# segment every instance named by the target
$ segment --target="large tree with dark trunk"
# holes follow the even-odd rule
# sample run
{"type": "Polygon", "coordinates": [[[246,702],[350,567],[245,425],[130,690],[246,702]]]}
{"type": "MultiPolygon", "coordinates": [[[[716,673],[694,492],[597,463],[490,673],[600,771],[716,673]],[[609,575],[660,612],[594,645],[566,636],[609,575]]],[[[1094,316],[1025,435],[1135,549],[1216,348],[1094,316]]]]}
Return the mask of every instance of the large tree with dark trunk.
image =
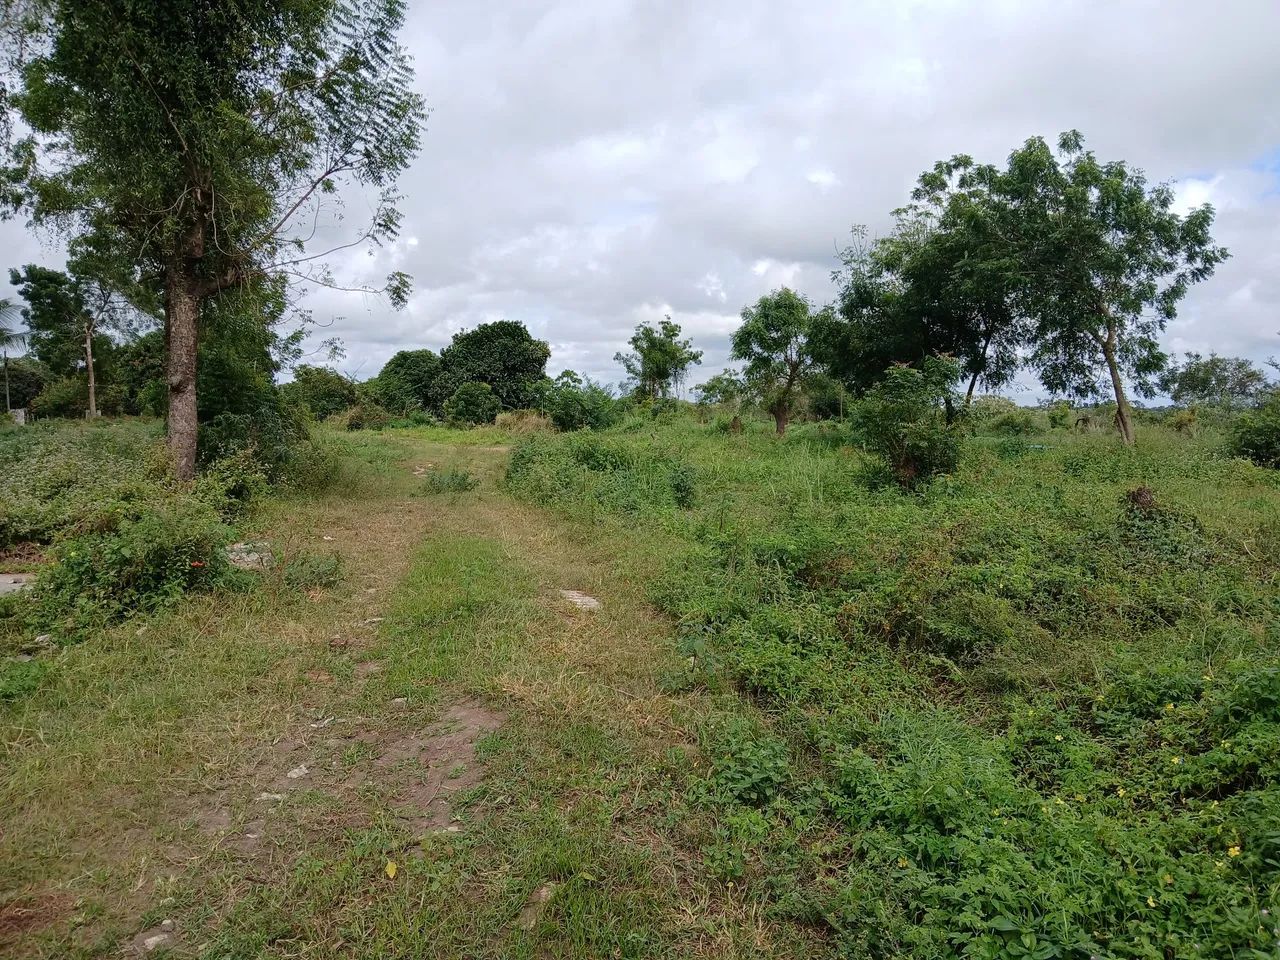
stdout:
{"type": "MultiPolygon", "coordinates": [[[[177,476],[193,476],[197,445],[197,352],[202,316],[214,301],[233,292],[241,304],[258,290],[273,297],[281,275],[332,284],[322,260],[333,249],[394,238],[399,224],[394,181],[416,152],[426,110],[411,88],[411,64],[395,38],[404,18],[404,0],[171,0],[163,5],[121,0],[45,0],[31,4],[8,51],[18,64],[11,100],[31,134],[12,144],[5,199],[38,222],[61,227],[95,250],[111,252],[131,267],[138,286],[163,289],[170,450],[177,476]],[[346,183],[373,195],[372,217],[351,229],[334,213],[346,183]]],[[[395,273],[384,288],[395,301],[404,301],[408,278],[395,273]]]]}

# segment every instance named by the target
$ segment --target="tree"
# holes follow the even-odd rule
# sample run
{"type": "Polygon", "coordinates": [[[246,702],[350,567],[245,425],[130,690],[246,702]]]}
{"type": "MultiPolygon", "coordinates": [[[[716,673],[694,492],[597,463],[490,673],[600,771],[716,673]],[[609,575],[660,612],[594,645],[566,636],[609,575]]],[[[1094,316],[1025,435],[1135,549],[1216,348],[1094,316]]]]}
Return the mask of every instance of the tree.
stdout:
{"type": "Polygon", "coordinates": [[[959,463],[961,445],[960,426],[947,415],[954,384],[961,373],[958,363],[950,358],[928,357],[918,366],[897,365],[887,370],[883,379],[868,391],[855,408],[853,422],[868,449],[884,458],[898,483],[910,490],[940,474],[952,472],[959,463]]]}
{"type": "Polygon", "coordinates": [[[1159,388],[1180,405],[1218,407],[1225,410],[1236,410],[1252,405],[1265,393],[1269,385],[1265,373],[1247,359],[1219,356],[1212,352],[1207,358],[1198,353],[1188,352],[1182,364],[1173,363],[1160,377],[1159,388]]]}
{"type": "Polygon", "coordinates": [[[656,327],[648,322],[638,325],[629,341],[632,352],[615,354],[614,360],[623,366],[634,385],[636,393],[644,399],[651,400],[667,396],[682,384],[690,366],[701,363],[702,351],[693,349],[690,339],[680,339],[681,327],[667,315],[656,327]]]}
{"type": "Polygon", "coordinates": [[[534,339],[522,323],[504,320],[480,325],[473,330],[457,333],[439,356],[441,372],[433,384],[433,408],[442,410],[442,403],[466,383],[488,383],[504,410],[530,408],[536,400],[538,386],[544,378],[550,349],[546,342],[534,339]]]}
{"type": "MultiPolygon", "coordinates": [[[[310,237],[332,237],[333,212],[343,183],[369,188],[378,193],[368,225],[339,241],[338,248],[395,237],[399,223],[394,182],[418,148],[424,104],[411,87],[411,62],[395,40],[405,12],[403,0],[240,0],[236,3],[172,0],[160,10],[122,0],[49,0],[22,22],[30,32],[11,41],[16,56],[36,50],[21,66],[12,100],[31,134],[12,145],[6,200],[29,211],[35,223],[64,226],[88,248],[124,259],[138,284],[162,289],[168,389],[168,438],[175,474],[185,480],[193,475],[196,463],[198,346],[206,312],[222,298],[275,298],[280,276],[333,283],[310,237]]],[[[397,304],[407,297],[407,276],[394,273],[385,288],[397,304]]]]}
{"type": "Polygon", "coordinates": [[[399,351],[389,359],[378,376],[378,380],[391,379],[399,382],[417,402],[423,408],[430,406],[433,388],[441,370],[440,358],[432,351],[428,349],[399,351]]]}
{"type": "Polygon", "coordinates": [[[747,391],[747,386],[740,372],[727,368],[720,373],[712,376],[705,382],[695,388],[698,398],[698,403],[707,406],[719,406],[730,407],[736,413],[747,391]]]}
{"type": "Polygon", "coordinates": [[[11,411],[9,351],[21,346],[28,338],[27,332],[18,329],[16,323],[19,308],[7,299],[0,299],[0,354],[3,358],[3,364],[6,414],[11,411]]]}
{"type": "Polygon", "coordinates": [[[469,425],[492,423],[501,409],[501,403],[489,384],[481,382],[469,382],[461,385],[458,389],[443,405],[443,412],[448,422],[469,425]]]}
{"type": "Polygon", "coordinates": [[[541,387],[537,407],[549,417],[556,428],[563,431],[586,429],[602,429],[613,424],[618,419],[618,401],[609,389],[570,370],[565,370],[553,380],[544,381],[541,387]]]}
{"type": "Polygon", "coordinates": [[[764,409],[774,417],[777,436],[785,435],[803,380],[813,367],[813,360],[809,338],[814,320],[814,313],[808,300],[790,289],[783,287],[761,297],[756,303],[742,310],[742,324],[731,338],[731,358],[745,362],[744,373],[747,383],[760,398],[764,409]]]}
{"type": "Polygon", "coordinates": [[[1209,236],[1215,212],[1207,203],[1182,217],[1172,211],[1174,193],[1166,183],[1150,187],[1143,173],[1117,161],[1100,164],[1075,130],[1059,137],[1057,154],[1040,138],[1032,138],[1010,155],[1006,168],[975,164],[968,156],[956,156],[922,176],[913,198],[937,209],[941,228],[976,230],[1001,255],[992,257],[1014,283],[1017,308],[1029,322],[1030,363],[1050,392],[1090,397],[1104,392],[1104,375],[1117,404],[1116,423],[1125,444],[1134,444],[1133,421],[1124,382],[1127,375],[1146,394],[1166,360],[1156,340],[1191,285],[1207,278],[1229,254],[1209,236]]]}
{"type": "Polygon", "coordinates": [[[21,310],[30,332],[29,337],[32,353],[55,374],[65,377],[76,374],[82,360],[87,377],[87,413],[90,418],[97,417],[97,369],[94,356],[109,350],[111,343],[105,331],[116,327],[122,307],[116,294],[106,283],[76,271],[74,261],[71,273],[27,263],[21,270],[10,269],[10,281],[29,305],[21,310]]]}
{"type": "Polygon", "coordinates": [[[864,227],[855,227],[853,242],[840,252],[841,266],[832,276],[839,288],[837,312],[815,319],[811,340],[822,365],[853,391],[860,394],[879,381],[892,366],[905,363],[918,366],[927,358],[944,354],[956,358],[968,383],[964,398],[967,406],[979,382],[994,390],[1012,379],[1020,365],[1019,350],[1027,331],[1013,304],[1014,286],[999,246],[974,222],[946,219],[947,203],[932,197],[895,211],[897,222],[891,234],[869,244],[864,227]]]}
{"type": "Polygon", "coordinates": [[[357,385],[331,368],[321,366],[299,365],[293,369],[294,380],[282,388],[285,395],[303,405],[316,419],[324,419],[334,414],[340,413],[355,405],[360,399],[357,385]]]}

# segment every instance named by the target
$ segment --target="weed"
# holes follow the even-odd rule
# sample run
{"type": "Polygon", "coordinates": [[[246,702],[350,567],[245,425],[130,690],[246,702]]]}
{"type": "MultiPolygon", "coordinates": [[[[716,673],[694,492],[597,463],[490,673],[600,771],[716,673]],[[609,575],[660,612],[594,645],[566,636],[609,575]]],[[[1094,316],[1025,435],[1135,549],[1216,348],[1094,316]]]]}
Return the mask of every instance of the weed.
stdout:
{"type": "Polygon", "coordinates": [[[435,495],[447,493],[463,493],[471,490],[478,486],[479,481],[466,470],[452,465],[449,469],[434,468],[426,472],[422,486],[422,492],[429,495],[435,495]]]}

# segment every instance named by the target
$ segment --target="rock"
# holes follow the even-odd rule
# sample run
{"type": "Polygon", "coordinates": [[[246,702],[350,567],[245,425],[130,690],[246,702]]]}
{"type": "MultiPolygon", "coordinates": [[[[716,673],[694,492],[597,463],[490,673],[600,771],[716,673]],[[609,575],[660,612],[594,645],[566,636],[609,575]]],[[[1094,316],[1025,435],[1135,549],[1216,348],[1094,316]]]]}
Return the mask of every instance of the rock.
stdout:
{"type": "Polygon", "coordinates": [[[171,919],[165,919],[160,924],[160,930],[166,932],[172,932],[175,928],[175,922],[171,919]]]}
{"type": "Polygon", "coordinates": [[[231,565],[240,569],[252,571],[263,571],[273,566],[275,561],[268,544],[264,543],[241,542],[232,544],[226,549],[227,558],[231,565]]]}
{"type": "Polygon", "coordinates": [[[277,802],[283,800],[284,794],[264,792],[258,795],[257,800],[271,802],[277,802]]]}
{"type": "Polygon", "coordinates": [[[601,603],[596,599],[579,591],[573,590],[560,590],[560,595],[566,600],[581,609],[590,610],[596,610],[601,608],[601,603]]]}
{"type": "Polygon", "coordinates": [[[306,776],[309,772],[308,767],[304,764],[292,769],[286,774],[287,778],[296,780],[306,776]]]}
{"type": "Polygon", "coordinates": [[[35,574],[13,573],[0,573],[0,595],[17,593],[29,589],[35,578],[35,574]]]}
{"type": "Polygon", "coordinates": [[[170,933],[162,932],[157,934],[144,938],[142,942],[143,949],[147,952],[152,952],[162,946],[167,945],[171,939],[170,933]]]}

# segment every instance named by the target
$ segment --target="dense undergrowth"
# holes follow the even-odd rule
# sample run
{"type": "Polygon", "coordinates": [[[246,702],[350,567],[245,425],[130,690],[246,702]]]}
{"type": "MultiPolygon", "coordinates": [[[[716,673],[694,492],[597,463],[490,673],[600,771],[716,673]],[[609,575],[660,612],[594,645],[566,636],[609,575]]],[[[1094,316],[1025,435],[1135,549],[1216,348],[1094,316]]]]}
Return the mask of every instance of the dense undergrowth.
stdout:
{"type": "Polygon", "coordinates": [[[677,619],[688,671],[668,680],[673,688],[700,686],[722,693],[723,710],[703,735],[709,766],[687,792],[687,820],[712,819],[701,837],[709,866],[766,901],[771,916],[827,929],[838,952],[851,957],[1274,957],[1280,934],[1280,488],[1275,473],[1222,455],[1217,440],[1147,426],[1135,451],[1105,435],[1056,432],[1033,438],[1004,424],[968,441],[959,471],[913,493],[902,492],[835,427],[803,427],[779,442],[756,427],[739,436],[683,420],[661,423],[633,419],[606,433],[528,437],[514,450],[506,484],[524,499],[632,529],[657,601],[677,619]]]}
{"type": "MultiPolygon", "coordinates": [[[[247,446],[205,465],[193,484],[178,483],[169,473],[160,435],[160,424],[154,421],[106,420],[88,423],[52,422],[19,429],[0,429],[0,569],[33,571],[37,577],[30,592],[0,597],[0,654],[9,654],[0,664],[0,702],[32,693],[49,666],[39,655],[50,648],[86,639],[118,622],[160,610],[193,590],[247,589],[253,582],[229,563],[227,549],[252,502],[275,491],[298,495],[342,480],[329,445],[354,442],[329,436],[298,441],[293,448],[266,464],[247,446]]],[[[291,581],[306,580],[299,564],[324,573],[325,563],[289,557],[290,567],[280,574],[291,581]]]]}

